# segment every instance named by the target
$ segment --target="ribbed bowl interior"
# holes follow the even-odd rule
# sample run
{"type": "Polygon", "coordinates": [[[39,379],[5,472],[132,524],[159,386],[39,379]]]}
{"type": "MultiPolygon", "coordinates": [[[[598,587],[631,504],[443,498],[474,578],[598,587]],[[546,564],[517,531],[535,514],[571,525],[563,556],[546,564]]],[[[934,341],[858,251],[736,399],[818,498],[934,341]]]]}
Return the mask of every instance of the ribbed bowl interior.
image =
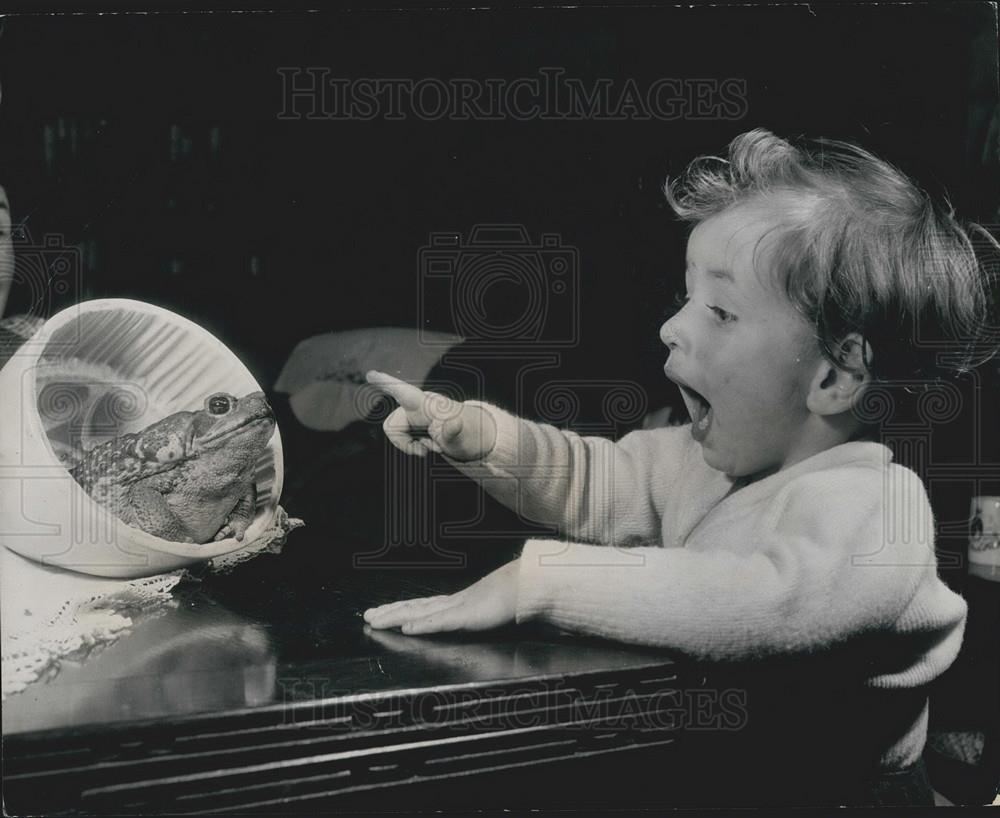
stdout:
{"type": "MultiPolygon", "coordinates": [[[[37,410],[54,456],[63,463],[113,437],[140,430],[174,412],[202,410],[205,397],[215,392],[227,392],[239,397],[261,390],[251,373],[233,353],[207,331],[185,318],[142,302],[108,298],[84,303],[53,319],[35,370],[35,398],[37,410]]],[[[281,441],[277,428],[256,467],[257,502],[255,519],[246,535],[246,542],[270,524],[276,510],[282,483],[281,441]]],[[[181,556],[207,558],[240,549],[244,544],[233,539],[203,544],[171,543],[141,532],[157,549],[181,556]]]]}

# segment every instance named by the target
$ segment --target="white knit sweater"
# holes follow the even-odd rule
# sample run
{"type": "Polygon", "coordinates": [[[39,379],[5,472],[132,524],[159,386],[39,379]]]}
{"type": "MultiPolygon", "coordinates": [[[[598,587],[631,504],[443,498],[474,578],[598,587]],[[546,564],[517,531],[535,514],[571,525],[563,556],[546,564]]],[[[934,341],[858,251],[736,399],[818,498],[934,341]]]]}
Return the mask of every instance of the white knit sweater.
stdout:
{"type": "MultiPolygon", "coordinates": [[[[688,426],[631,432],[618,442],[575,434],[519,418],[483,403],[497,422],[498,438],[492,453],[473,463],[450,462],[523,517],[554,526],[572,541],[530,540],[519,559],[518,622],[538,617],[563,628],[633,643],[672,648],[703,659],[740,660],[831,649],[858,636],[885,635],[884,663],[862,668],[866,685],[887,690],[920,687],[942,673],[957,656],[964,628],[967,604],[937,577],[934,547],[934,521],[924,487],[915,473],[894,463],[886,446],[867,442],[844,443],[742,488],[706,464],[688,426]]],[[[927,708],[881,759],[887,768],[915,762],[925,742],[927,708]]]]}

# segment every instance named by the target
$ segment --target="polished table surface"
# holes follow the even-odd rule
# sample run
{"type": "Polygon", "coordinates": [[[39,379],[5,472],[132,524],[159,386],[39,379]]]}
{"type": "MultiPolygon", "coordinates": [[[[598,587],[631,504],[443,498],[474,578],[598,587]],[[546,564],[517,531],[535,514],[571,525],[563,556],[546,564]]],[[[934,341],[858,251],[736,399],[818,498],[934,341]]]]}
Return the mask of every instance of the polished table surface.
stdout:
{"type": "MultiPolygon", "coordinates": [[[[48,814],[245,811],[275,809],[306,812],[321,807],[374,807],[439,806],[445,794],[464,808],[496,805],[515,786],[504,775],[515,775],[518,788],[535,775],[535,788],[561,804],[577,775],[601,783],[583,764],[610,772],[609,753],[626,753],[634,770],[637,750],[660,753],[674,743],[674,717],[661,715],[642,735],[631,736],[638,716],[676,708],[675,662],[666,654],[568,634],[541,627],[516,627],[480,634],[416,637],[367,628],[360,615],[366,607],[393,599],[452,591],[470,582],[469,572],[426,568],[350,569],[327,575],[312,558],[318,534],[294,531],[283,555],[260,555],[226,575],[204,574],[175,588],[172,602],[134,617],[134,626],[112,645],[62,664],[57,674],[9,697],[3,706],[5,799],[12,811],[48,814]]],[[[594,799],[577,786],[572,794],[588,803],[594,799]]]]}
{"type": "Polygon", "coordinates": [[[2,709],[4,734],[259,708],[307,699],[650,666],[672,661],[663,653],[526,626],[467,636],[405,637],[398,632],[371,631],[361,619],[364,609],[384,602],[459,590],[516,555],[530,528],[438,458],[413,459],[390,447],[378,423],[356,423],[339,433],[312,432],[298,423],[284,396],[272,395],[270,399],[282,431],[286,472],[282,503],[291,515],[305,520],[305,527],[292,531],[280,555],[260,555],[223,576],[192,569],[199,579],[176,586],[172,605],[135,617],[135,627],[115,643],[77,662],[64,662],[57,675],[10,698],[2,709]],[[444,525],[467,519],[472,512],[480,516],[479,526],[443,538],[444,525]]]}
{"type": "MultiPolygon", "coordinates": [[[[288,554],[259,556],[223,576],[207,574],[176,586],[171,603],[133,616],[134,626],[114,643],[83,658],[66,661],[52,679],[35,683],[7,700],[3,708],[3,733],[75,728],[132,720],[171,719],[192,714],[247,709],[298,701],[383,692],[664,665],[672,660],[665,654],[538,628],[514,628],[474,635],[407,637],[396,631],[374,631],[364,624],[361,614],[369,606],[396,599],[451,591],[471,581],[463,571],[425,569],[353,570],[331,577],[312,570],[285,548],[288,554]]],[[[309,529],[293,531],[299,549],[309,549],[309,529]]]]}
{"type": "MultiPolygon", "coordinates": [[[[515,556],[531,529],[439,460],[406,458],[388,445],[378,424],[355,424],[341,434],[315,434],[296,424],[285,402],[273,400],[285,446],[286,479],[281,504],[307,525],[291,532],[281,554],[261,554],[224,575],[201,570],[174,588],[170,603],[132,616],[133,626],[114,643],[61,663],[58,672],[9,697],[3,707],[5,800],[13,810],[44,814],[233,811],[273,807],[310,810],[323,799],[361,793],[368,808],[372,790],[414,793],[422,785],[426,806],[442,802],[436,782],[448,778],[448,791],[469,806],[484,806],[482,783],[484,773],[515,770],[519,782],[541,763],[550,796],[561,804],[590,759],[607,769],[607,754],[622,750],[634,765],[638,745],[655,752],[674,743],[678,684],[673,655],[528,625],[475,634],[407,637],[396,631],[372,631],[361,619],[364,609],[387,601],[457,591],[515,556]],[[639,716],[661,713],[642,735],[632,730],[639,716]],[[472,513],[477,525],[448,534],[442,525],[467,521],[472,513]],[[394,475],[405,473],[410,481],[402,498],[394,475]],[[565,785],[555,784],[556,768],[564,768],[565,785]]],[[[510,781],[497,779],[494,793],[512,794],[510,781]]],[[[406,794],[395,806],[416,803],[406,794]]]]}

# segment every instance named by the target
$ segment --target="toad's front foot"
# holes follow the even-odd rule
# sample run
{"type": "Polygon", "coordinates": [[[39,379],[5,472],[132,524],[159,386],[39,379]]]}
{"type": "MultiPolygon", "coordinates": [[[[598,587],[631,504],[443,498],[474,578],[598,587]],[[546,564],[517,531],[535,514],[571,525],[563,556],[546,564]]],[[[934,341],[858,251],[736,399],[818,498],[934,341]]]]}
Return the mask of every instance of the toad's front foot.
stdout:
{"type": "Polygon", "coordinates": [[[237,541],[242,541],[248,528],[253,520],[256,503],[256,487],[252,484],[247,492],[235,506],[226,522],[215,536],[213,540],[217,541],[234,536],[237,541]]]}
{"type": "Polygon", "coordinates": [[[233,521],[225,524],[216,534],[212,540],[219,541],[228,538],[233,537],[238,541],[243,541],[248,524],[240,521],[233,521]]]}

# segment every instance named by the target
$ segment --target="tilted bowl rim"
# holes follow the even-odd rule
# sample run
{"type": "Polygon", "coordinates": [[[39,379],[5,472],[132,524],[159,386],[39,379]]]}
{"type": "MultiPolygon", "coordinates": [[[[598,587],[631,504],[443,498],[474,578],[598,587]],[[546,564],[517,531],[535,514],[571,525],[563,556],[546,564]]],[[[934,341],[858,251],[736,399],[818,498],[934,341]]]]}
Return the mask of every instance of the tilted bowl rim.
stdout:
{"type": "MultiPolygon", "coordinates": [[[[171,310],[139,300],[120,298],[103,298],[81,302],[58,312],[46,321],[29,343],[36,347],[32,352],[34,363],[38,364],[46,351],[54,333],[76,320],[83,314],[112,310],[126,310],[153,316],[174,324],[195,337],[199,343],[213,346],[216,353],[228,360],[256,391],[264,391],[249,369],[229,347],[203,326],[171,310]]],[[[206,560],[242,550],[271,526],[277,513],[280,491],[283,486],[283,450],[280,432],[276,423],[274,431],[266,445],[273,457],[275,490],[264,513],[253,521],[246,533],[255,537],[247,536],[241,542],[231,537],[216,542],[200,543],[185,543],[166,540],[116,519],[114,524],[126,528],[131,544],[161,553],[194,561],[206,560]]],[[[37,366],[27,366],[32,410],[38,418],[37,366]]],[[[70,493],[75,493],[75,499],[100,508],[79,483],[69,475],[70,493]]],[[[63,465],[52,446],[51,440],[43,428],[39,439],[46,455],[50,457],[53,464],[63,465]]]]}

